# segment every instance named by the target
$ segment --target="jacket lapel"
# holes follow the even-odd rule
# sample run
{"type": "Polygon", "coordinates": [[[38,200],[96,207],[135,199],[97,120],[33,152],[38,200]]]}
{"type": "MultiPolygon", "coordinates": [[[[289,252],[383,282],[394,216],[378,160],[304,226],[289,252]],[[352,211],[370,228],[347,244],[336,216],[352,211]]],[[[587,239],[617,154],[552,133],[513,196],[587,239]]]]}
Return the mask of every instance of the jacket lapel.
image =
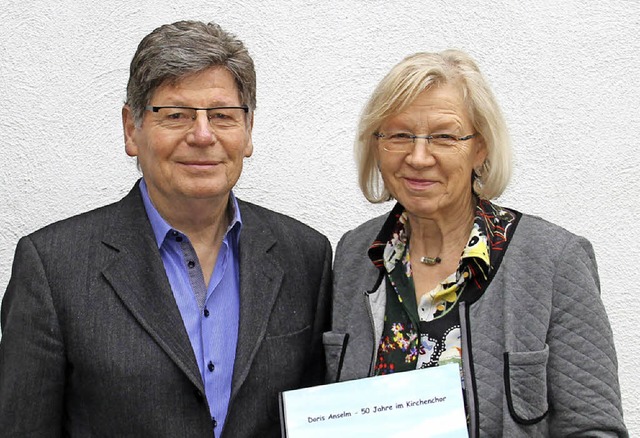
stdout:
{"type": "Polygon", "coordinates": [[[252,205],[238,200],[243,223],[240,238],[240,315],[238,339],[232,384],[231,399],[232,401],[245,380],[266,333],[267,327],[273,306],[279,293],[284,275],[284,271],[275,257],[270,251],[278,242],[271,232],[266,223],[259,218],[252,205]]]}
{"type": "Polygon", "coordinates": [[[119,210],[106,233],[103,243],[113,251],[103,270],[103,275],[135,319],[149,334],[196,386],[200,391],[204,392],[201,376],[178,308],[175,302],[153,234],[139,191],[138,183],[119,204],[119,210]]]}

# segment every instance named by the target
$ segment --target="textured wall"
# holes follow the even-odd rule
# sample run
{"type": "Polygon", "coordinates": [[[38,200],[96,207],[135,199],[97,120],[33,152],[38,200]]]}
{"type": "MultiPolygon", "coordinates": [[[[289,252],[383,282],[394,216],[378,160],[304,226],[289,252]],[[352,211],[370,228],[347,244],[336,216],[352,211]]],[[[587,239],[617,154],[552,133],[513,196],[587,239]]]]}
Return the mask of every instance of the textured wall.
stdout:
{"type": "Polygon", "coordinates": [[[515,173],[510,188],[499,203],[544,217],[589,238],[595,246],[601,274],[602,294],[616,337],[625,416],[633,436],[640,433],[640,348],[636,340],[640,321],[639,288],[633,275],[640,261],[633,231],[640,210],[636,202],[640,167],[640,1],[634,0],[495,2],[432,0],[428,2],[402,1],[266,2],[255,0],[206,2],[193,0],[166,2],[112,0],[90,4],[69,0],[1,0],[0,24],[0,187],[3,203],[0,212],[0,295],[6,288],[17,238],[48,223],[121,198],[138,176],[134,161],[124,154],[120,118],[129,62],[140,39],[158,25],[184,18],[216,21],[245,40],[256,61],[258,77],[258,105],[254,132],[255,154],[248,161],[236,192],[242,197],[294,216],[325,232],[335,245],[343,232],[390,207],[368,205],[357,188],[352,149],[356,120],[366,98],[388,69],[408,53],[458,47],[473,54],[492,83],[509,123],[515,150],[515,173]]]}

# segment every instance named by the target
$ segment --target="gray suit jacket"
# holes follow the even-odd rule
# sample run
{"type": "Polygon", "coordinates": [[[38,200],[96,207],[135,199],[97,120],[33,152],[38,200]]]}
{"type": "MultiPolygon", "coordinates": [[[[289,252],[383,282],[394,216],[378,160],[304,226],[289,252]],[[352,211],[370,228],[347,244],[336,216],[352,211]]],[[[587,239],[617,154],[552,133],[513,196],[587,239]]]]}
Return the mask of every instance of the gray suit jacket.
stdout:
{"type": "MultiPolygon", "coordinates": [[[[11,279],[2,304],[0,354],[0,432],[3,437],[111,436],[124,437],[212,437],[214,433],[200,373],[161,261],[137,186],[120,202],[56,223],[21,239],[17,246],[11,279]]],[[[279,436],[277,392],[321,382],[325,370],[321,335],[328,327],[331,274],[331,247],[324,236],[295,220],[239,200],[243,224],[240,241],[240,324],[229,411],[224,431],[215,430],[216,436],[230,437],[279,436]]]]}

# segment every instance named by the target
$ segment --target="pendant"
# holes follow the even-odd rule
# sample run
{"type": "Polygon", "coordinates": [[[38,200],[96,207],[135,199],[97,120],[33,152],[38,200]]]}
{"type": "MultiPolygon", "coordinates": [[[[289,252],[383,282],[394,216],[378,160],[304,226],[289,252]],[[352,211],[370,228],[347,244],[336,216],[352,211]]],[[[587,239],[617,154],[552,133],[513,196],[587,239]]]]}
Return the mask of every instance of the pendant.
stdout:
{"type": "Polygon", "coordinates": [[[441,263],[441,259],[442,258],[438,257],[433,258],[424,256],[420,258],[420,262],[424,264],[432,266],[437,264],[441,263]]]}

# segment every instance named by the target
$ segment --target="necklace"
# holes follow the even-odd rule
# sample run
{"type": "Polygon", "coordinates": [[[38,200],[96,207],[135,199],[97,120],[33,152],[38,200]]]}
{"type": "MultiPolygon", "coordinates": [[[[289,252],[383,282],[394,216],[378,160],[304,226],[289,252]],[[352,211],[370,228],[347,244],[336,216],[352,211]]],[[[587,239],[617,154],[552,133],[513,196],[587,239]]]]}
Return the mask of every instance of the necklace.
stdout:
{"type": "Polygon", "coordinates": [[[442,258],[438,257],[433,258],[424,256],[420,258],[420,262],[427,265],[432,266],[441,263],[441,259],[442,258]]]}

